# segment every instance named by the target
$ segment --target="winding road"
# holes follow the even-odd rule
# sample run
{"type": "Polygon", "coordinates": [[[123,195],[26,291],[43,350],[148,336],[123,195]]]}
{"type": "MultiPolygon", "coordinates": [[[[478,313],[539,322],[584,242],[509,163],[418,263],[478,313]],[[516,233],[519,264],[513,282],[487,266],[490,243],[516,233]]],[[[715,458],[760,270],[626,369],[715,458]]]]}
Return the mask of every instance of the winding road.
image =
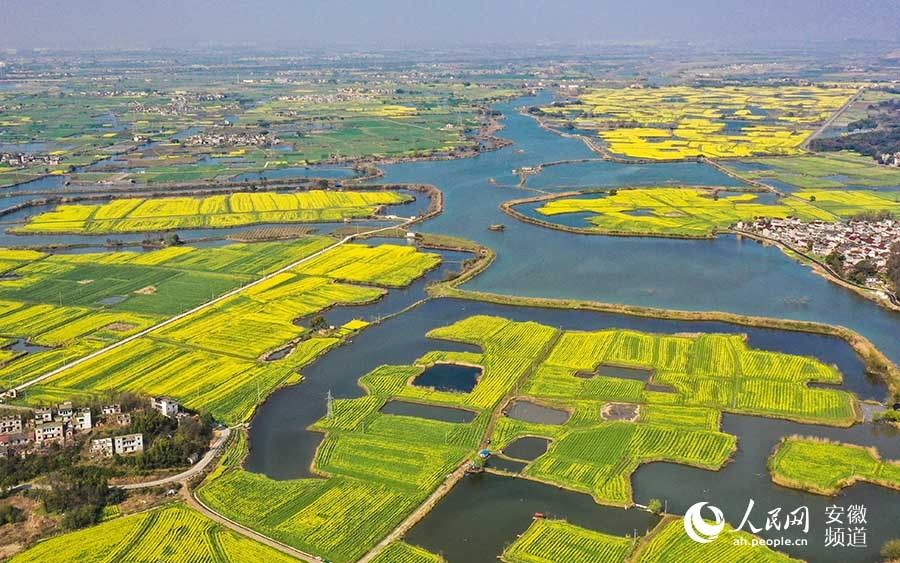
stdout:
{"type": "Polygon", "coordinates": [[[144,482],[126,484],[117,487],[126,490],[134,490],[154,487],[186,481],[202,472],[217,456],[228,439],[231,433],[231,428],[224,428],[223,430],[217,431],[214,437],[209,449],[206,453],[199,461],[183,472],[156,480],[144,482]]]}

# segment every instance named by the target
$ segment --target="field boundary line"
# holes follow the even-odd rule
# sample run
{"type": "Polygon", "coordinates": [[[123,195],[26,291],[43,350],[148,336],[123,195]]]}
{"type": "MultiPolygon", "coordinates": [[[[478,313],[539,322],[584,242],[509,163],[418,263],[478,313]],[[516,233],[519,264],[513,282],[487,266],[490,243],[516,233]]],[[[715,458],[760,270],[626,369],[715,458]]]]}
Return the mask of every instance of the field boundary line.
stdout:
{"type": "Polygon", "coordinates": [[[351,242],[361,236],[367,236],[384,231],[405,227],[415,222],[417,219],[408,219],[400,223],[348,235],[329,246],[293,262],[254,281],[239,287],[186,311],[162,321],[141,331],[82,357],[67,363],[35,378],[11,388],[11,390],[19,392],[72,368],[165,327],[241,293],[245,290],[261,284],[302,264],[317,258],[336,248],[351,242]]]}
{"type": "Polygon", "coordinates": [[[282,542],[260,533],[229,518],[224,516],[208,507],[205,503],[196,496],[195,492],[191,492],[187,494],[187,504],[192,508],[215,522],[228,528],[233,531],[253,540],[273,548],[304,561],[312,563],[322,561],[322,559],[302,551],[282,542]]]}

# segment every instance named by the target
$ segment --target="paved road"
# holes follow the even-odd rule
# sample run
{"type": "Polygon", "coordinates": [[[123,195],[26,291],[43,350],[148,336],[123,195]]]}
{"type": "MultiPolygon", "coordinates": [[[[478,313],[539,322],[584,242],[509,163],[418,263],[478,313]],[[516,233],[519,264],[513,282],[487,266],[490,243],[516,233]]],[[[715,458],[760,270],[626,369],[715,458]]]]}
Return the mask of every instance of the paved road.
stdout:
{"type": "Polygon", "coordinates": [[[302,264],[318,257],[361,236],[376,234],[380,232],[408,226],[419,219],[409,219],[399,224],[393,223],[387,226],[350,235],[323,249],[287,265],[248,284],[235,289],[202,304],[194,308],[177,315],[103,348],[59,367],[13,388],[17,393],[71,368],[102,355],[108,352],[171,324],[223,301],[247,289],[265,282],[302,264]]]}
{"type": "Polygon", "coordinates": [[[862,96],[866,89],[864,88],[858,91],[854,96],[827,120],[822,125],[822,126],[809,136],[807,138],[801,145],[802,150],[807,150],[810,142],[831,126],[834,121],[839,117],[862,96]]]}
{"type": "Polygon", "coordinates": [[[155,487],[168,484],[186,481],[200,473],[214,460],[229,437],[231,432],[231,428],[225,428],[224,430],[217,432],[209,449],[203,457],[196,463],[186,470],[178,474],[151,481],[122,485],[118,487],[127,490],[132,490],[155,487]]]}

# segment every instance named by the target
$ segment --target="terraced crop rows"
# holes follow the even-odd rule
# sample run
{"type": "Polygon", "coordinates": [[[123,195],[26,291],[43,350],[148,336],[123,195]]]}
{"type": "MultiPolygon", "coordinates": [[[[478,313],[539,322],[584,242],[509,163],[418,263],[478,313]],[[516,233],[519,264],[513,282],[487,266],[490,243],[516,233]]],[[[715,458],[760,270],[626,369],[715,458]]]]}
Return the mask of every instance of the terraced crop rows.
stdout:
{"type": "Polygon", "coordinates": [[[536,521],[503,552],[502,559],[509,563],[623,563],[632,551],[632,540],[626,537],[617,537],[581,528],[563,521],[542,519],[536,521]]]}
{"type": "Polygon", "coordinates": [[[554,443],[547,453],[535,460],[526,470],[526,474],[540,479],[589,492],[601,503],[629,506],[632,502],[630,476],[640,463],[651,461],[669,461],[718,470],[728,459],[736,446],[736,439],[731,435],[710,431],[695,431],[620,422],[608,422],[592,428],[575,430],[567,434],[554,443]]]}
{"type": "Polygon", "coordinates": [[[96,526],[47,540],[11,558],[17,563],[47,563],[81,561],[88,563],[110,561],[129,561],[137,563],[152,563],[163,560],[171,563],[231,562],[237,563],[252,560],[263,560],[277,563],[295,561],[292,557],[225,529],[183,505],[178,504],[142,513],[114,519],[96,526]]]}
{"type": "Polygon", "coordinates": [[[783,439],[769,461],[769,469],[775,482],[782,485],[828,495],[838,494],[841,489],[858,481],[865,481],[900,490],[900,460],[882,460],[875,449],[849,444],[830,442],[818,439],[793,436],[783,439]]]}

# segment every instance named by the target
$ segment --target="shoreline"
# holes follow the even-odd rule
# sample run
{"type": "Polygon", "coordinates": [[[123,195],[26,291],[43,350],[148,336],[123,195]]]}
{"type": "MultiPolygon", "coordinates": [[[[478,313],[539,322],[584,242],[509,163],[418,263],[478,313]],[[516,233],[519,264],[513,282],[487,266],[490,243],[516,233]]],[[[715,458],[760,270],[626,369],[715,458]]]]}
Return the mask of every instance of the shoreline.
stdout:
{"type": "Polygon", "coordinates": [[[493,263],[496,256],[493,250],[470,241],[454,239],[459,245],[458,249],[473,252],[477,258],[457,276],[452,279],[431,284],[427,289],[429,296],[437,298],[452,298],[515,306],[555,309],[572,309],[680,321],[698,321],[721,322],[748,327],[791,331],[837,337],[848,343],[863,361],[867,372],[877,376],[887,385],[889,394],[900,399],[900,368],[894,363],[866,337],[855,331],[840,325],[832,325],[820,322],[746,315],[721,311],[695,311],[610,303],[588,300],[519,296],[461,289],[460,286],[478,275],[493,263]]]}
{"type": "Polygon", "coordinates": [[[607,190],[574,190],[565,192],[545,194],[506,201],[500,204],[501,211],[519,221],[545,228],[573,234],[596,236],[656,238],[692,240],[712,240],[723,234],[742,236],[767,244],[771,244],[777,247],[788,257],[808,266],[816,274],[835,284],[851,291],[864,298],[869,300],[890,311],[900,312],[900,302],[895,302],[888,293],[888,299],[878,297],[873,289],[856,284],[839,275],[821,261],[778,240],[732,227],[721,230],[715,229],[708,235],[696,235],[665,233],[615,231],[585,227],[574,227],[532,217],[519,211],[515,208],[520,205],[602,192],[607,190]]]}

